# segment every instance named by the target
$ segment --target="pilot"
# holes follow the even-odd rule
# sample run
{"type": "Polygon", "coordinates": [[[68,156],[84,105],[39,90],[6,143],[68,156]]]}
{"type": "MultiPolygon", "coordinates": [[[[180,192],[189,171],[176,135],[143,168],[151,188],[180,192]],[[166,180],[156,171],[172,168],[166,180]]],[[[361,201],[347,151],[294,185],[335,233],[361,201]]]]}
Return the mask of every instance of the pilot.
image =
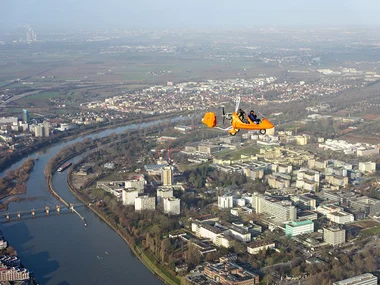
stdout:
{"type": "Polygon", "coordinates": [[[258,119],[256,114],[255,114],[254,110],[251,110],[249,116],[249,117],[251,120],[253,122],[257,124],[261,123],[260,122],[260,119],[258,119]]]}
{"type": "Polygon", "coordinates": [[[241,121],[244,122],[245,120],[245,112],[240,108],[237,113],[238,116],[241,121]]]}

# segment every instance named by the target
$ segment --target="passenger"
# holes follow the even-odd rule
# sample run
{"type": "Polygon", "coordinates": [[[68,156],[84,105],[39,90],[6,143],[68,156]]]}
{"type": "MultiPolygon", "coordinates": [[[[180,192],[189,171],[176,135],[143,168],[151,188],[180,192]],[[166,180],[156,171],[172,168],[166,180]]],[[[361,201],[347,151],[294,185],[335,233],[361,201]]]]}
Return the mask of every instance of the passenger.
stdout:
{"type": "Polygon", "coordinates": [[[251,120],[253,122],[257,124],[258,124],[260,123],[260,119],[257,118],[257,116],[253,110],[251,110],[249,116],[249,117],[251,120]]]}

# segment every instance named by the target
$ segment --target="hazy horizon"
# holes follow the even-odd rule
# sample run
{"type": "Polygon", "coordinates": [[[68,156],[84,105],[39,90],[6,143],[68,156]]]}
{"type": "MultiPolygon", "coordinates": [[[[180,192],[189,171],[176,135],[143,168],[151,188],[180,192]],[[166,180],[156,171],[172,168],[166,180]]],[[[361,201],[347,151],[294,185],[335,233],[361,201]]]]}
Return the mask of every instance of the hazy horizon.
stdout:
{"type": "Polygon", "coordinates": [[[150,0],[131,1],[115,0],[102,1],[98,0],[59,0],[55,1],[47,0],[5,0],[0,6],[0,25],[4,30],[27,24],[39,29],[92,29],[127,28],[199,28],[204,27],[229,28],[237,27],[252,28],[264,26],[325,26],[345,27],[350,26],[380,26],[380,1],[370,0],[355,1],[351,0],[336,0],[332,1],[322,0],[311,3],[299,0],[289,1],[272,0],[267,2],[250,0],[231,1],[223,0],[186,1],[164,0],[160,1],[150,0]]]}

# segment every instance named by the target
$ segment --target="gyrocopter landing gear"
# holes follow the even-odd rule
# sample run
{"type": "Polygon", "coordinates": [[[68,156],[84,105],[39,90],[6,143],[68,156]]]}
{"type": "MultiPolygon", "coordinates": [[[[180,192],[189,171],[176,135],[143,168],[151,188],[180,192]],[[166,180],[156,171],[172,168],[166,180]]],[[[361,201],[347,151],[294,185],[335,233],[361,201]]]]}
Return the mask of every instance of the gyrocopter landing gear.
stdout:
{"type": "Polygon", "coordinates": [[[260,129],[259,133],[262,135],[265,135],[266,133],[266,129],[260,129]]]}
{"type": "Polygon", "coordinates": [[[240,129],[232,129],[230,130],[229,131],[229,132],[231,136],[235,136],[239,130],[240,129]]]}

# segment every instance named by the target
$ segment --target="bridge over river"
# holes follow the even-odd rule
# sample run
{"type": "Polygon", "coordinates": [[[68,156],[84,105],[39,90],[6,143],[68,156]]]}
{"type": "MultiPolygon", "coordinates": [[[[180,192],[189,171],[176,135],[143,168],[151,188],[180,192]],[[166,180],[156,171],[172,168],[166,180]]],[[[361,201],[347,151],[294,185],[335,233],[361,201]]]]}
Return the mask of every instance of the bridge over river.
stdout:
{"type": "Polygon", "coordinates": [[[78,215],[81,219],[86,227],[87,225],[85,218],[76,210],[77,207],[86,206],[83,204],[74,204],[70,203],[68,208],[64,207],[62,209],[60,204],[55,205],[55,207],[47,206],[44,207],[46,208],[34,209],[29,210],[31,211],[26,211],[6,212],[3,217],[0,217],[0,223],[14,221],[24,219],[34,218],[47,217],[51,215],[51,214],[55,214],[54,216],[62,214],[74,213],[78,215]]]}

